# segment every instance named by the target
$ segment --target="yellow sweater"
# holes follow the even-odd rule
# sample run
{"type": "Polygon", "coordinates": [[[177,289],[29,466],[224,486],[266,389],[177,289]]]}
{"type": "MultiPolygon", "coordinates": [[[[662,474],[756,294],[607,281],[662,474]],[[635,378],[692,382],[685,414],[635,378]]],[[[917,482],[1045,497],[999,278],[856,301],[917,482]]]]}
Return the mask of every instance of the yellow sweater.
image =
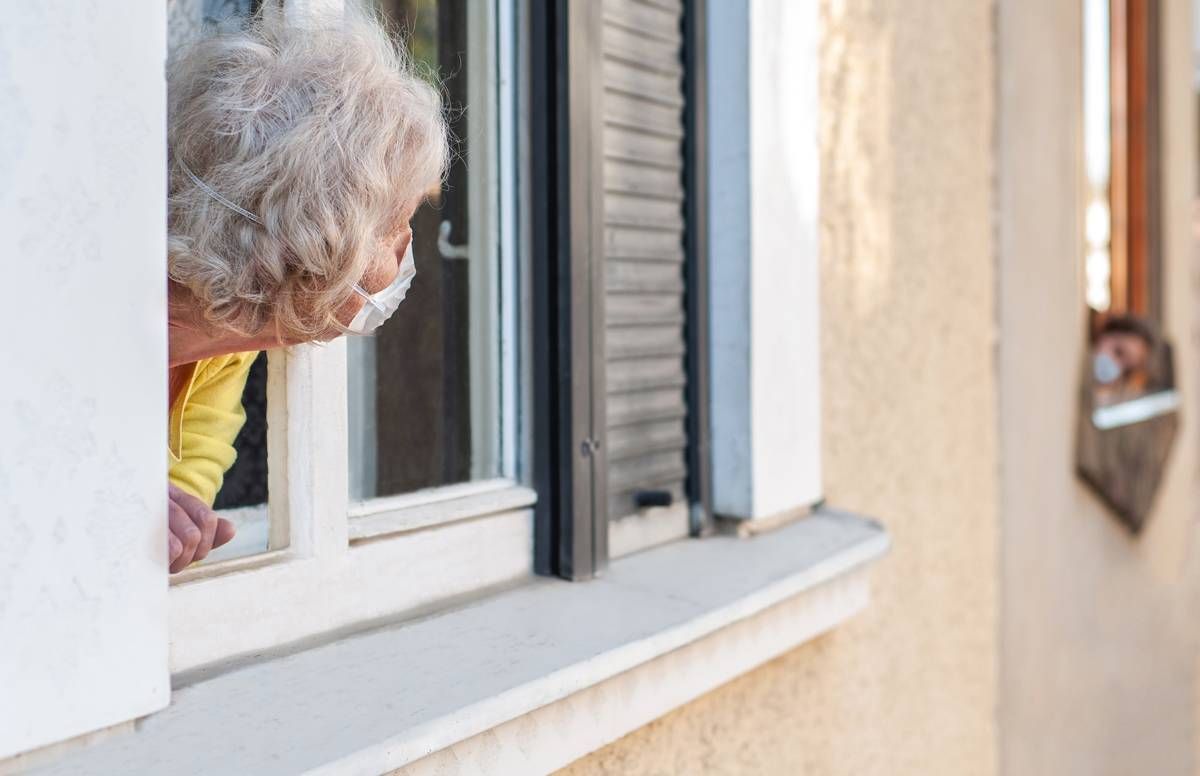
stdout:
{"type": "Polygon", "coordinates": [[[169,426],[169,482],[203,500],[211,506],[222,484],[224,475],[237,458],[233,444],[245,420],[242,396],[249,371],[258,353],[244,352],[201,360],[193,365],[191,373],[171,407],[169,426]]]}

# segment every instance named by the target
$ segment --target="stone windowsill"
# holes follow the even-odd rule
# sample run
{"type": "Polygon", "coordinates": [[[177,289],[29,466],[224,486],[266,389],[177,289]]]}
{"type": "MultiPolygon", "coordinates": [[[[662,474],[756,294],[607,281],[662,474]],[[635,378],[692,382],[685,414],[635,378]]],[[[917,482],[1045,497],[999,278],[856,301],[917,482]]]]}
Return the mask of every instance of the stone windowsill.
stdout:
{"type": "Polygon", "coordinates": [[[384,773],[401,767],[436,773],[452,762],[456,772],[538,772],[560,767],[850,617],[868,603],[869,583],[863,569],[888,549],[888,533],[874,521],[826,509],[787,527],[748,539],[725,536],[681,541],[615,561],[601,579],[577,584],[546,578],[422,620],[396,625],[236,669],[176,690],[169,708],[91,746],[74,749],[38,773],[384,773]]]}

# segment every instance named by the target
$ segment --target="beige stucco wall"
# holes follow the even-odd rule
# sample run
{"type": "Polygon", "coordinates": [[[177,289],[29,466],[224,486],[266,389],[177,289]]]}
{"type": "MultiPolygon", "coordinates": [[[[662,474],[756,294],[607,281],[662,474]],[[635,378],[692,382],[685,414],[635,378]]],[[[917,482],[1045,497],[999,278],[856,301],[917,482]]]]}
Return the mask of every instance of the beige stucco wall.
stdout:
{"type": "Polygon", "coordinates": [[[1195,667],[1194,529],[1197,503],[1195,285],[1189,225],[1194,159],[1188,0],[1163,1],[1165,230],[1167,327],[1176,344],[1177,369],[1185,401],[1182,427],[1156,511],[1142,537],[1133,540],[1078,483],[1072,472],[1077,370],[1085,343],[1081,276],[1080,3],[1011,0],[1000,5],[1001,118],[1000,129],[1001,382],[1003,462],[1001,740],[1003,772],[1009,776],[1139,774],[1170,776],[1194,773],[1195,667]]]}
{"type": "Polygon", "coordinates": [[[822,309],[825,483],[830,502],[882,518],[894,537],[894,551],[874,572],[874,603],[857,619],[573,765],[567,774],[954,774],[990,774],[996,769],[997,494],[998,490],[992,217],[993,9],[987,0],[915,3],[910,0],[822,0],[822,309]]]}

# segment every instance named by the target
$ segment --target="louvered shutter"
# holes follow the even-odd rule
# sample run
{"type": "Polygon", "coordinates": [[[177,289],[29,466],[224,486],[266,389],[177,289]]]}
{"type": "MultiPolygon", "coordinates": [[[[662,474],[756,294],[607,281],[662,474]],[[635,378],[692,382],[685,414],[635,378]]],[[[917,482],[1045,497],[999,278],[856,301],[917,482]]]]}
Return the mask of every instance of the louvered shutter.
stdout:
{"type": "Polygon", "coordinates": [[[608,512],[610,520],[621,520],[637,514],[686,526],[687,434],[684,239],[684,108],[682,0],[603,0],[603,117],[606,303],[605,347],[607,403],[608,512]],[[638,510],[638,495],[671,496],[671,507],[638,510]]]}

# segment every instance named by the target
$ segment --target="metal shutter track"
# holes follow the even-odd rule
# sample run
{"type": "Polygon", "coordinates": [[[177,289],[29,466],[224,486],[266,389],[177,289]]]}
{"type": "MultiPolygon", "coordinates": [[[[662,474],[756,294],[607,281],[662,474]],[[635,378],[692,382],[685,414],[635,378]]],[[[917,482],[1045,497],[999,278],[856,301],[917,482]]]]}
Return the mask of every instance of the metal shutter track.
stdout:
{"type": "Polygon", "coordinates": [[[609,517],[616,520],[636,513],[634,494],[643,489],[670,490],[678,509],[685,504],[687,430],[685,340],[683,177],[684,101],[682,55],[682,0],[603,0],[603,83],[606,293],[606,332],[609,517]]]}

